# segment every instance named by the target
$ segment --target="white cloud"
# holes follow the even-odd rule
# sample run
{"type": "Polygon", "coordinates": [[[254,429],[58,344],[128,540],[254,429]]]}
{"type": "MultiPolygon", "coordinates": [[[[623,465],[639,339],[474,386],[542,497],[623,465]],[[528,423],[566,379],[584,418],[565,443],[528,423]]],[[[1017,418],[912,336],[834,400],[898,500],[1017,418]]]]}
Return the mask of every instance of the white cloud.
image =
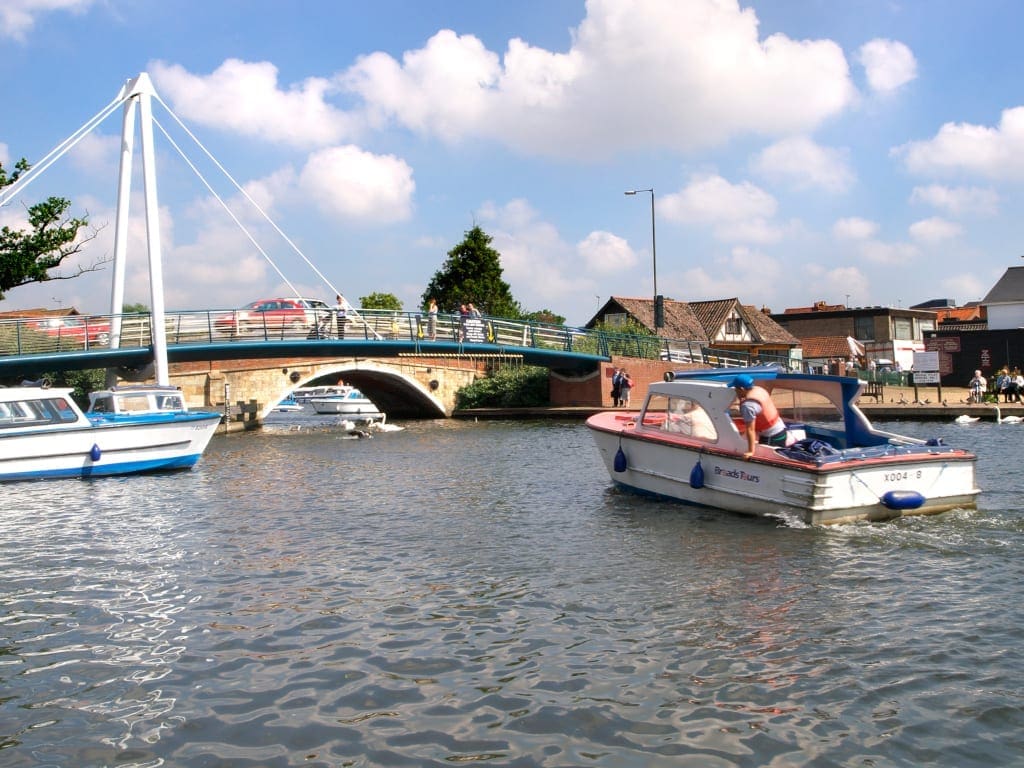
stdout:
{"type": "Polygon", "coordinates": [[[747,243],[764,243],[776,241],[783,235],[781,229],[770,221],[777,211],[777,202],[771,195],[750,182],[733,184],[717,174],[696,174],[690,178],[689,184],[679,192],[666,195],[658,200],[658,213],[668,220],[686,224],[709,226],[719,240],[726,242],[747,243]]]}
{"type": "Polygon", "coordinates": [[[760,303],[768,300],[772,287],[778,285],[784,279],[782,264],[762,251],[738,245],[726,255],[715,257],[711,269],[700,266],[666,277],[664,294],[677,296],[686,300],[707,300],[738,296],[743,303],[760,303]]]}
{"type": "Polygon", "coordinates": [[[921,174],[934,174],[962,172],[995,179],[1024,180],[1024,106],[1003,110],[998,127],[993,128],[965,123],[945,123],[932,140],[907,143],[891,150],[891,154],[901,158],[911,172],[921,174]]]}
{"type": "Polygon", "coordinates": [[[27,36],[34,28],[37,17],[47,13],[58,11],[65,11],[75,13],[84,13],[96,0],[5,0],[0,5],[0,37],[6,37],[20,42],[25,40],[27,36]]]}
{"type": "Polygon", "coordinates": [[[833,226],[833,233],[837,238],[849,240],[866,240],[875,236],[879,229],[877,223],[857,217],[849,217],[838,220],[833,226]]]}
{"type": "Polygon", "coordinates": [[[344,146],[321,150],[312,154],[299,175],[298,186],[310,201],[329,214],[341,216],[354,221],[381,223],[400,221],[410,218],[412,211],[412,200],[415,189],[412,170],[404,160],[390,155],[375,155],[353,146],[344,146]]]}
{"type": "Polygon", "coordinates": [[[937,243],[954,238],[961,234],[963,229],[960,225],[938,217],[934,217],[913,223],[909,228],[910,235],[915,240],[926,243],[937,243]]]}
{"type": "Polygon", "coordinates": [[[850,305],[855,306],[860,303],[868,302],[871,295],[869,280],[859,268],[851,266],[844,266],[830,269],[820,264],[812,263],[805,266],[806,273],[818,296],[842,297],[850,296],[850,305]]]}
{"type": "Polygon", "coordinates": [[[860,252],[862,257],[872,262],[885,265],[902,265],[917,258],[919,254],[917,247],[911,244],[903,243],[889,243],[873,240],[863,242],[860,246],[860,252]]]}
{"type": "Polygon", "coordinates": [[[961,304],[970,301],[979,300],[988,293],[992,286],[992,282],[982,282],[976,274],[968,272],[955,275],[951,275],[943,279],[940,284],[947,296],[954,298],[961,304]]]}
{"type": "Polygon", "coordinates": [[[721,144],[737,134],[782,135],[808,131],[846,108],[856,97],[844,55],[832,40],[796,41],[779,34],[760,39],[755,12],[721,0],[655,0],[641,4],[607,0],[592,0],[567,52],[560,53],[537,48],[517,39],[511,40],[502,60],[475,37],[442,29],[420,49],[406,52],[400,61],[381,51],[362,58],[336,79],[341,88],[360,97],[369,120],[379,126],[385,119],[412,130],[454,141],[470,136],[491,138],[528,152],[557,155],[594,156],[650,144],[682,149],[721,144]]]}
{"type": "Polygon", "coordinates": [[[753,161],[752,166],[754,171],[772,179],[785,179],[801,188],[813,187],[832,192],[844,192],[855,180],[855,174],[849,164],[846,152],[821,146],[806,137],[791,137],[777,142],[763,150],[753,161]]]}
{"type": "Polygon", "coordinates": [[[860,47],[857,60],[864,66],[869,85],[873,91],[886,93],[894,91],[917,77],[917,62],[911,50],[901,42],[884,39],[874,39],[860,47]]]}
{"type": "Polygon", "coordinates": [[[635,267],[639,259],[626,240],[611,233],[602,231],[594,231],[576,245],[577,250],[587,268],[599,274],[612,273],[635,267]]]}
{"type": "Polygon", "coordinates": [[[960,216],[968,214],[994,215],[998,212],[999,196],[994,190],[974,187],[950,187],[935,184],[913,189],[910,199],[911,203],[924,203],[940,209],[953,216],[960,216]]]}
{"type": "Polygon", "coordinates": [[[326,78],[309,78],[299,85],[283,90],[278,86],[278,68],[269,62],[251,63],[229,58],[209,76],[192,75],[181,66],[157,61],[150,63],[149,70],[158,94],[174,106],[175,113],[186,122],[223,128],[242,135],[298,147],[324,146],[355,135],[358,131],[358,123],[352,116],[328,104],[327,99],[332,86],[326,78]]]}

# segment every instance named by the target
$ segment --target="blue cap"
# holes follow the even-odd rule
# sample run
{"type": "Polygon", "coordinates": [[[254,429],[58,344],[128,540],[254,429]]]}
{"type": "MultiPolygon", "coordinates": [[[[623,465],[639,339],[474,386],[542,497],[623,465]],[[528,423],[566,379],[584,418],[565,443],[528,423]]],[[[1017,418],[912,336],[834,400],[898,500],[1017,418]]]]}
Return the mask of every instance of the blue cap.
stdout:
{"type": "Polygon", "coordinates": [[[749,374],[740,374],[733,379],[730,385],[733,388],[751,389],[754,385],[754,380],[749,374]]]}

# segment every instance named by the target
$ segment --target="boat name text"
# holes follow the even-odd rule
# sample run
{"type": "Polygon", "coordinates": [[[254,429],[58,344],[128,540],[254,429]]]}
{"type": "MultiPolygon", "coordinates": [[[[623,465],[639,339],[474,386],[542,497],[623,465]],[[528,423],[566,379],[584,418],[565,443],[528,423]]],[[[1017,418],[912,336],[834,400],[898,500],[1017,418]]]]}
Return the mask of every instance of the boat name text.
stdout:
{"type": "Polygon", "coordinates": [[[761,478],[757,475],[752,475],[741,469],[725,469],[716,465],[714,469],[715,474],[742,480],[755,483],[759,483],[761,478]]]}

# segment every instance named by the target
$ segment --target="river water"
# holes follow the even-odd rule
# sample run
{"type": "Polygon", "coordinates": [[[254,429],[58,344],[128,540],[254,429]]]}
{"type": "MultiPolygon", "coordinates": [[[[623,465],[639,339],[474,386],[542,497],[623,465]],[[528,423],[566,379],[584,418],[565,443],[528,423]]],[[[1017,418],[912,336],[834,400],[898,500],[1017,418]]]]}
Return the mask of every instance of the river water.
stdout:
{"type": "Polygon", "coordinates": [[[353,440],[322,416],[276,416],[262,433],[216,437],[196,469],[177,474],[5,485],[0,550],[0,764],[4,766],[549,766],[1024,766],[1024,511],[1018,471],[1024,425],[882,424],[885,428],[972,447],[979,453],[980,509],[921,519],[821,528],[702,510],[616,492],[582,422],[411,422],[400,432],[353,440]]]}

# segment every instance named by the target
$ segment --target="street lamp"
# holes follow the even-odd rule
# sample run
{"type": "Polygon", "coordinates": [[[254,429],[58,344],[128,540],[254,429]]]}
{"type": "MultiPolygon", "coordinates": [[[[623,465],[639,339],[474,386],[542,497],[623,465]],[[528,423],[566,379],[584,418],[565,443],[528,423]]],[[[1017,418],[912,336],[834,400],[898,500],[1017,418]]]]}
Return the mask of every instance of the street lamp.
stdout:
{"type": "Polygon", "coordinates": [[[655,193],[653,188],[646,189],[636,189],[625,191],[624,195],[633,196],[642,192],[649,192],[651,196],[651,214],[652,248],[653,283],[654,293],[654,306],[655,328],[659,328],[664,325],[663,318],[663,305],[660,299],[657,289],[656,244],[655,217],[655,193]]]}

